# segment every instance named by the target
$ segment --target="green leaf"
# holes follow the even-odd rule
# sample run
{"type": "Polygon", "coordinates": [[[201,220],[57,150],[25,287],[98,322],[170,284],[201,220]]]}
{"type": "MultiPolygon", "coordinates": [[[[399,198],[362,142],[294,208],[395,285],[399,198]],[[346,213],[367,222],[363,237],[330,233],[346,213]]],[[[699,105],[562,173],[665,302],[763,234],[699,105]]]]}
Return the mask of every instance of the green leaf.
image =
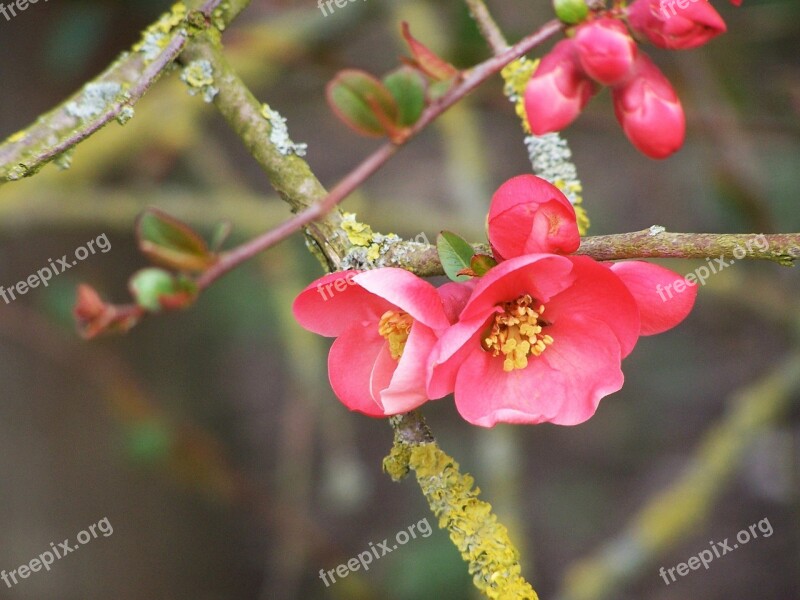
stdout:
{"type": "Polygon", "coordinates": [[[339,72],[326,86],[326,97],[331,108],[342,121],[356,131],[365,135],[379,137],[393,133],[393,124],[397,123],[399,110],[395,99],[383,83],[369,73],[354,69],[348,69],[339,72]]]}
{"type": "Polygon", "coordinates": [[[183,271],[203,272],[216,261],[216,256],[210,251],[202,237],[186,224],[157,209],[151,207],[147,209],[139,216],[136,226],[136,235],[140,251],[155,263],[168,268],[183,271]]]}
{"type": "Polygon", "coordinates": [[[468,242],[456,234],[448,231],[441,231],[437,238],[437,248],[440,260],[447,275],[452,281],[467,281],[471,277],[457,274],[461,271],[470,267],[474,250],[468,242]]]}
{"type": "Polygon", "coordinates": [[[137,271],[129,280],[129,286],[131,293],[139,306],[151,312],[159,312],[162,308],[160,300],[162,296],[171,296],[179,291],[179,284],[172,274],[162,269],[152,267],[137,271]]]}
{"type": "Polygon", "coordinates": [[[569,24],[576,24],[585,20],[588,15],[589,10],[585,0],[553,0],[553,4],[556,15],[562,22],[569,24]]]}
{"type": "Polygon", "coordinates": [[[397,124],[402,127],[412,126],[419,119],[425,107],[425,80],[417,71],[408,67],[402,67],[385,76],[383,82],[396,101],[399,111],[397,124]]]}
{"type": "Polygon", "coordinates": [[[480,277],[484,275],[493,267],[497,265],[497,261],[491,256],[484,254],[476,254],[471,258],[470,267],[475,276],[480,277]]]}

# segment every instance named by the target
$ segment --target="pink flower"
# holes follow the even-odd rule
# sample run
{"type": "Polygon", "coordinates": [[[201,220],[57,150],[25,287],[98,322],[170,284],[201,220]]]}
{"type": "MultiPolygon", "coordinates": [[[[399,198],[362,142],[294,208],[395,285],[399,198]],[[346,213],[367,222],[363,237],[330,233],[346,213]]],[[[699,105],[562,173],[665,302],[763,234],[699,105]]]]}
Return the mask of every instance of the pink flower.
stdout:
{"type": "Polygon", "coordinates": [[[492,197],[487,221],[488,237],[497,260],[532,253],[571,253],[578,249],[580,241],[574,208],[560,190],[545,180],[532,175],[521,175],[510,179],[501,185],[492,197]]]}
{"type": "Polygon", "coordinates": [[[602,398],[622,388],[621,360],[631,352],[639,336],[662,331],[679,323],[691,309],[697,289],[693,287],[666,303],[657,298],[656,286],[678,277],[664,268],[636,261],[609,268],[587,257],[533,254],[511,258],[495,267],[479,281],[455,325],[448,329],[434,347],[430,359],[428,393],[433,399],[454,391],[457,410],[468,422],[489,428],[499,422],[532,424],[546,422],[567,425],[579,424],[592,416],[602,398]]]}
{"type": "Polygon", "coordinates": [[[645,36],[656,46],[669,49],[688,49],[698,47],[726,31],[726,26],[722,18],[707,0],[636,0],[628,9],[628,23],[634,31],[645,36]]]}
{"type": "Polygon", "coordinates": [[[293,305],[294,316],[304,328],[327,337],[336,337],[329,354],[328,365],[329,377],[334,393],[348,408],[375,417],[387,416],[412,410],[427,401],[425,381],[428,356],[440,333],[450,326],[448,311],[455,316],[452,304],[457,301],[463,305],[462,285],[447,284],[442,295],[430,284],[402,269],[384,268],[356,274],[352,271],[329,274],[315,281],[299,294],[293,305]],[[448,300],[448,307],[443,303],[443,296],[448,300]]]}
{"type": "Polygon", "coordinates": [[[534,176],[519,176],[503,184],[492,199],[488,226],[491,245],[502,247],[505,259],[476,282],[454,325],[446,330],[432,349],[428,369],[428,397],[437,398],[454,392],[457,409],[468,422],[490,428],[498,422],[576,424],[591,418],[603,397],[622,388],[621,362],[631,351],[640,335],[658,334],[679,324],[690,312],[697,294],[696,286],[666,268],[636,260],[607,265],[582,256],[562,256],[546,252],[573,252],[579,241],[574,212],[564,211],[568,202],[558,189],[534,176]]]}
{"type": "Polygon", "coordinates": [[[670,83],[653,62],[641,51],[637,56],[634,76],[623,84],[614,88],[612,93],[616,117],[622,126],[627,137],[636,148],[649,157],[658,159],[667,157],[679,149],[683,144],[685,133],[685,117],[680,101],[670,83]]]}
{"type": "Polygon", "coordinates": [[[528,84],[525,91],[525,106],[528,122],[533,133],[538,135],[563,129],[573,121],[596,91],[596,86],[582,71],[576,54],[573,40],[565,39],[557,43],[551,51],[542,60],[528,84]]]}
{"type": "Polygon", "coordinates": [[[602,18],[587,23],[579,27],[574,39],[578,57],[583,70],[588,75],[598,82],[605,85],[614,85],[622,82],[630,75],[637,52],[637,45],[629,34],[625,25],[620,20],[609,18],[602,18]]]}

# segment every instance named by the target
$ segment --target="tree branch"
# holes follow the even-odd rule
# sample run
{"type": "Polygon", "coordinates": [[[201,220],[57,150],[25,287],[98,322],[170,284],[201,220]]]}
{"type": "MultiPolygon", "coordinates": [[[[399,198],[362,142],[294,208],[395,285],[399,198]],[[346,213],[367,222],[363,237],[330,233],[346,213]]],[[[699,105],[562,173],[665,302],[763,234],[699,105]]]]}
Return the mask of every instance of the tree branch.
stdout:
{"type": "Polygon", "coordinates": [[[629,233],[599,236],[592,236],[583,238],[577,254],[587,255],[598,260],[616,260],[634,258],[678,258],[691,259],[720,258],[769,260],[784,265],[790,265],[800,257],[800,233],[776,234],[721,234],[699,233],[673,233],[665,231],[661,227],[654,226],[647,230],[629,233]]]}
{"type": "Polygon", "coordinates": [[[40,117],[28,128],[12,135],[0,145],[0,184],[34,175],[46,164],[84,140],[116,118],[123,125],[133,114],[134,105],[177,57],[194,31],[212,27],[225,27],[251,0],[189,0],[188,7],[180,2],[145,31],[141,41],[130,51],[124,53],[101,74],[57,107],[40,117]]]}
{"type": "MultiPolygon", "coordinates": [[[[589,256],[600,261],[649,258],[668,258],[701,259],[715,258],[739,260],[744,259],[768,260],[788,266],[800,257],[800,233],[778,234],[719,234],[697,233],[674,233],[652,229],[629,233],[584,237],[576,254],[589,256]]],[[[444,274],[435,246],[410,242],[403,242],[392,246],[383,258],[383,265],[404,268],[422,277],[440,276],[444,274]]],[[[487,244],[474,244],[475,252],[489,254],[491,250],[487,244]]]]}
{"type": "Polygon", "coordinates": [[[518,550],[511,540],[507,528],[497,520],[490,504],[478,497],[480,492],[470,475],[462,473],[457,462],[438,447],[419,410],[389,418],[394,434],[394,442],[390,454],[384,459],[383,468],[396,482],[402,479],[413,470],[419,486],[435,516],[439,518],[439,527],[448,531],[451,540],[468,566],[474,586],[487,598],[516,598],[522,600],[538,600],[538,595],[522,575],[518,550]]]}

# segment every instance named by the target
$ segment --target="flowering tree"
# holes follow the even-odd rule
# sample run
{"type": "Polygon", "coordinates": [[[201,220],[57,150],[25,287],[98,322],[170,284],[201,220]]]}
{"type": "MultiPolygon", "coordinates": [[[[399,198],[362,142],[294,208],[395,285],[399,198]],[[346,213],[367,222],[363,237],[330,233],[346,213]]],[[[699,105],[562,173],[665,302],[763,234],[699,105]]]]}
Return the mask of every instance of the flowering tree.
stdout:
{"type": "Polygon", "coordinates": [[[144,211],[134,225],[140,250],[154,265],[130,276],[130,304],[108,304],[89,284],[78,288],[74,314],[83,337],[128,331],[144,318],[189,307],[226,273],[299,231],[327,273],[309,284],[294,300],[293,313],[301,327],[334,339],[327,362],[331,390],[348,409],[390,422],[395,441],[383,467],[397,481],[413,470],[430,507],[466,561],[476,587],[489,598],[537,598],[523,574],[509,533],[455,461],[438,447],[422,416],[423,405],[452,395],[459,414],[470,424],[488,428],[500,423],[578,425],[593,416],[603,398],[623,388],[622,360],[632,353],[640,336],[656,335],[677,326],[691,312],[702,281],[641,259],[711,257],[768,260],[789,266],[800,254],[800,234],[768,234],[752,245],[755,234],[674,234],[657,225],[643,231],[588,237],[589,213],[583,204],[583,189],[562,132],[604,86],[611,89],[615,117],[633,146],[648,158],[664,159],[681,149],[687,126],[678,94],[643,48],[686,50],[706,44],[727,30],[724,22],[708,0],[679,3],[657,0],[614,1],[554,0],[555,18],[510,46],[481,0],[466,0],[493,56],[468,69],[459,69],[439,56],[401,24],[409,55],[382,78],[352,67],[338,72],[325,89],[331,112],[356,132],[386,141],[327,192],[303,159],[306,145],[292,142],[285,119],[269,105],[258,101],[227,61],[220,34],[249,3],[245,0],[189,1],[177,4],[143,33],[142,39],[95,80],[30,126],[9,137],[0,148],[0,181],[9,182],[34,175],[49,162],[65,163],[74,147],[113,120],[123,123],[133,116],[135,105],[168,67],[177,63],[191,92],[214,104],[295,214],[279,226],[225,251],[225,235],[210,243],[183,222],[155,208],[144,211]],[[451,231],[441,231],[435,246],[377,233],[337,206],[444,112],[498,72],[518,116],[534,174],[523,173],[500,184],[488,204],[486,242],[467,241],[451,231]],[[552,49],[538,59],[541,45],[555,39],[552,49]],[[452,281],[437,286],[429,279],[445,275],[452,281]]]}

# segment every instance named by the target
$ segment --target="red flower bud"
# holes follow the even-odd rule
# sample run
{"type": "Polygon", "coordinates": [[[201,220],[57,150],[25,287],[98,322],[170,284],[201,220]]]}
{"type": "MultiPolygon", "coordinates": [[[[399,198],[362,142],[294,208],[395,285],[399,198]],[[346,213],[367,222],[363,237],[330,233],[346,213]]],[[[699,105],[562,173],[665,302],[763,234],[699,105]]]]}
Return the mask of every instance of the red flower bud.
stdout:
{"type": "Polygon", "coordinates": [[[596,86],[582,71],[576,54],[573,39],[567,39],[561,41],[544,57],[527,86],[525,92],[525,106],[528,122],[533,133],[539,135],[560,130],[569,125],[578,115],[596,90],[596,86]]]}
{"type": "Polygon", "coordinates": [[[645,36],[656,46],[669,49],[688,49],[698,47],[726,31],[726,26],[722,18],[707,0],[636,0],[628,9],[628,23],[634,31],[645,36]]]}
{"type": "Polygon", "coordinates": [[[487,219],[487,233],[496,258],[502,260],[533,253],[561,253],[568,254],[576,251],[580,243],[580,238],[573,206],[559,189],[544,179],[531,175],[520,175],[510,179],[500,186],[492,198],[487,219]]]}
{"type": "Polygon", "coordinates": [[[637,149],[651,158],[665,158],[679,149],[683,143],[685,132],[685,118],[681,104],[669,81],[645,53],[639,52],[634,67],[634,77],[613,89],[613,99],[616,116],[628,138],[637,149]]]}
{"type": "Polygon", "coordinates": [[[585,73],[598,82],[605,85],[616,85],[627,79],[631,72],[637,52],[637,47],[624,24],[616,19],[602,18],[580,26],[574,39],[578,58],[585,73]]]}

